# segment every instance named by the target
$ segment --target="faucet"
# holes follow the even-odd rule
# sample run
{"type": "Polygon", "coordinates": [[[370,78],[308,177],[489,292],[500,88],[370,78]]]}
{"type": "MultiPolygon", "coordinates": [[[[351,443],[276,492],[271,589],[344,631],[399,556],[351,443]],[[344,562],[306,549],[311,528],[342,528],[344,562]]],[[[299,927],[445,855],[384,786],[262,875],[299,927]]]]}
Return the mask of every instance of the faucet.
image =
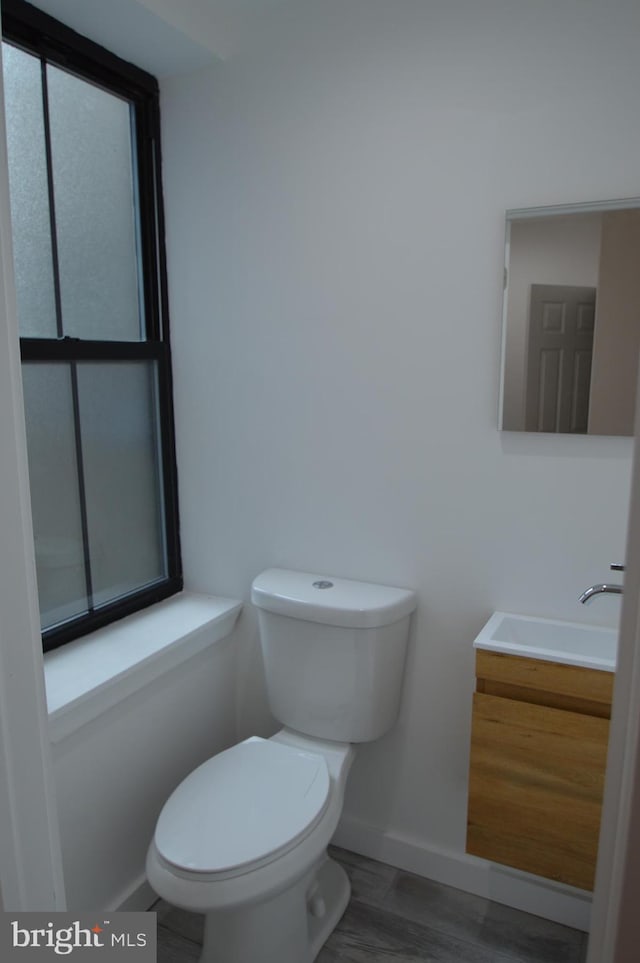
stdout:
{"type": "MultiPolygon", "coordinates": [[[[601,583],[590,586],[579,596],[579,601],[584,604],[589,604],[597,594],[623,594],[623,588],[621,585],[605,583],[601,583]]],[[[624,565],[618,563],[614,563],[609,567],[614,571],[624,571],[624,565]]]]}

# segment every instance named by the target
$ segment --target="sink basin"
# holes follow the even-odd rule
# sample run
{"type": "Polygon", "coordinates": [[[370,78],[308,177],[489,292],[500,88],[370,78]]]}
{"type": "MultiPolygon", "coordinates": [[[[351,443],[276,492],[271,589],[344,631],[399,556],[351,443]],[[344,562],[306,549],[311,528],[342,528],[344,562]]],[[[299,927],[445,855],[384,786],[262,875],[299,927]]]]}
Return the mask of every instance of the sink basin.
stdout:
{"type": "Polygon", "coordinates": [[[522,656],[615,672],[618,630],[563,621],[499,612],[495,612],[474,641],[474,647],[507,654],[522,656]]]}

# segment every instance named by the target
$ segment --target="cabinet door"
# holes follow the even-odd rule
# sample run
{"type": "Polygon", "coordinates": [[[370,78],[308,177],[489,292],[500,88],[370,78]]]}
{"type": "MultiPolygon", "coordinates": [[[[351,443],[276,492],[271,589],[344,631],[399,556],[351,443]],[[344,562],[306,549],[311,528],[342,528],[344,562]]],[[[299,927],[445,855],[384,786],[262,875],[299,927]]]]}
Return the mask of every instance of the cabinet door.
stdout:
{"type": "Polygon", "coordinates": [[[475,855],[587,890],[592,889],[597,849],[609,727],[608,720],[559,709],[478,693],[474,693],[470,768],[467,851],[475,855]]]}

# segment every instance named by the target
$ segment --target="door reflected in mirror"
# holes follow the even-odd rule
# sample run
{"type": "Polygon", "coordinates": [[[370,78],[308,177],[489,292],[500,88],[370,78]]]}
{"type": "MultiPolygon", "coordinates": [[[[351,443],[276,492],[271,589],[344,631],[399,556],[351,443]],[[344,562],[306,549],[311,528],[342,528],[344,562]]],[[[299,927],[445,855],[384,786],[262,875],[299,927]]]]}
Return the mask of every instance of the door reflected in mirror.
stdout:
{"type": "Polygon", "coordinates": [[[640,334],[640,197],[626,200],[507,212],[502,362],[499,427],[504,430],[582,434],[633,435],[640,334]]]}

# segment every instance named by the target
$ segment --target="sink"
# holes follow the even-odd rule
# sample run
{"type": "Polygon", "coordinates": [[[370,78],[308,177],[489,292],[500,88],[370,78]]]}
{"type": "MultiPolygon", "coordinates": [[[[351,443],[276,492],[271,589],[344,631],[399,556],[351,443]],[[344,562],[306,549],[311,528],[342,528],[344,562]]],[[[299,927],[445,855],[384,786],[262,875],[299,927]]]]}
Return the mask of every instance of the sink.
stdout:
{"type": "Polygon", "coordinates": [[[474,641],[474,647],[486,650],[609,671],[615,671],[616,663],[618,631],[614,629],[495,611],[474,641]]]}

